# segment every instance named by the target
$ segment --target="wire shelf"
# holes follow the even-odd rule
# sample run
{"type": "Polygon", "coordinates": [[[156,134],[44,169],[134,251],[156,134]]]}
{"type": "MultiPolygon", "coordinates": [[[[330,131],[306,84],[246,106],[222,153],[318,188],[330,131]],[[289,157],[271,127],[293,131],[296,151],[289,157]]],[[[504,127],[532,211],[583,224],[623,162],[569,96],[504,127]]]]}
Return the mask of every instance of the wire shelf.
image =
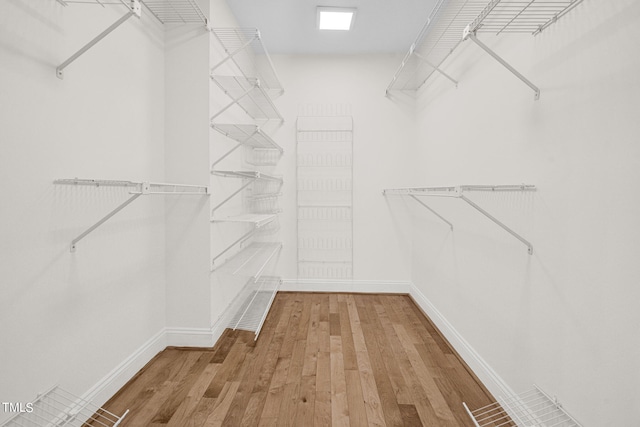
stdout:
{"type": "Polygon", "coordinates": [[[213,219],[212,222],[229,222],[244,223],[251,224],[258,228],[262,227],[267,224],[274,220],[278,216],[275,214],[251,214],[247,213],[249,214],[245,214],[217,219],[213,219]]]}
{"type": "Polygon", "coordinates": [[[263,180],[268,180],[282,182],[284,178],[267,174],[257,171],[241,171],[219,170],[212,170],[211,174],[219,176],[227,177],[240,178],[245,178],[263,180]]]}
{"type": "Polygon", "coordinates": [[[227,324],[229,328],[251,331],[255,333],[255,340],[257,338],[273,301],[282,281],[279,277],[269,276],[265,276],[257,281],[250,279],[240,291],[232,303],[229,307],[229,311],[227,324]]]}
{"type": "Polygon", "coordinates": [[[277,120],[284,121],[268,94],[258,79],[238,76],[222,76],[212,75],[211,77],[216,83],[227,95],[233,99],[233,102],[212,117],[212,121],[220,114],[232,105],[237,104],[252,118],[258,120],[277,120]]]}
{"type": "Polygon", "coordinates": [[[583,1],[584,0],[531,0],[527,1],[519,0],[493,0],[486,7],[468,27],[468,32],[488,32],[497,34],[504,33],[529,33],[536,34],[542,31],[583,1]]]}
{"type": "Polygon", "coordinates": [[[582,427],[579,423],[565,411],[557,400],[553,399],[539,388],[535,384],[533,389],[519,395],[501,399],[497,402],[472,411],[463,403],[464,407],[476,426],[477,427],[582,427]]]}
{"type": "Polygon", "coordinates": [[[129,411],[120,416],[114,414],[57,386],[41,394],[32,402],[31,412],[28,408],[23,412],[10,419],[1,426],[6,427],[17,427],[26,426],[41,427],[66,426],[73,427],[90,426],[117,427],[129,411]]]}
{"type": "Polygon", "coordinates": [[[258,79],[261,85],[269,95],[270,97],[274,98],[281,95],[284,91],[268,53],[262,41],[260,32],[254,28],[213,28],[212,33],[221,44],[228,56],[211,69],[212,73],[220,66],[228,61],[232,61],[235,65],[239,73],[246,78],[251,78],[258,79]]]}
{"type": "MultiPolygon", "coordinates": [[[[387,89],[387,93],[394,90],[403,91],[414,91],[420,88],[434,72],[443,72],[438,68],[463,40],[463,33],[468,24],[482,12],[487,4],[487,0],[439,0],[429,18],[403,60],[387,89]]],[[[446,78],[452,79],[445,74],[446,78]]]]}
{"type": "Polygon", "coordinates": [[[227,273],[234,275],[242,274],[251,277],[256,281],[260,279],[267,265],[280,250],[282,247],[282,243],[260,242],[253,242],[241,250],[215,267],[214,270],[221,270],[227,273]]]}
{"type": "Polygon", "coordinates": [[[220,133],[248,147],[266,149],[273,149],[277,150],[281,153],[284,151],[281,146],[276,143],[272,138],[261,130],[258,126],[254,125],[230,124],[212,124],[211,126],[220,133]]]}
{"type": "Polygon", "coordinates": [[[162,23],[202,23],[207,24],[207,18],[197,4],[195,0],[140,0],[155,17],[162,23]]]}

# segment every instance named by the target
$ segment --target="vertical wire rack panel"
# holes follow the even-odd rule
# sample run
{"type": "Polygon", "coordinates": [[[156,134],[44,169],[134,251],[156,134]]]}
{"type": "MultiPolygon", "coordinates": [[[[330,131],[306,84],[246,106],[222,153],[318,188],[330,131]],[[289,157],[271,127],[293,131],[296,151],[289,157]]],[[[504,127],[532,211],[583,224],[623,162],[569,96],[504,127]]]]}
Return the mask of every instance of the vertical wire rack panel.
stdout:
{"type": "Polygon", "coordinates": [[[85,427],[117,427],[128,413],[128,409],[122,416],[114,414],[83,398],[77,396],[59,387],[55,386],[46,392],[41,394],[31,403],[31,407],[18,414],[4,423],[2,427],[85,427]]]}
{"type": "Polygon", "coordinates": [[[534,385],[533,389],[515,396],[499,399],[494,403],[472,411],[463,403],[465,409],[476,427],[582,427],[575,419],[565,411],[558,401],[534,385]]]}
{"type": "Polygon", "coordinates": [[[297,151],[296,155],[297,179],[297,242],[298,276],[304,278],[349,279],[353,277],[353,123],[352,116],[299,116],[297,123],[297,151]]]}
{"type": "Polygon", "coordinates": [[[463,40],[463,33],[468,24],[482,12],[487,4],[487,0],[439,0],[425,24],[404,58],[387,89],[387,94],[391,91],[415,91],[421,87],[459,45],[463,40]]]}

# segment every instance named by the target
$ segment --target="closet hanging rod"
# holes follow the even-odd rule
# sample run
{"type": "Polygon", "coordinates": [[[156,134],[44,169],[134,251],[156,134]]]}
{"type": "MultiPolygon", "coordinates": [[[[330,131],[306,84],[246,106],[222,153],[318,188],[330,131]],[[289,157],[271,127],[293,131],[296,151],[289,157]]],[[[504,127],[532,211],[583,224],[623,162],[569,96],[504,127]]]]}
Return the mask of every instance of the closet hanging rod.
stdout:
{"type": "Polygon", "coordinates": [[[100,226],[138,198],[144,195],[184,195],[209,196],[209,188],[204,186],[185,184],[159,183],[153,182],[138,182],[119,180],[100,180],[72,178],[74,179],[60,179],[54,180],[54,184],[63,185],[79,185],[100,187],[101,186],[135,187],[137,190],[128,192],[132,196],[130,197],[78,236],[71,241],[70,251],[75,252],[77,243],[100,226]],[[152,191],[153,187],[162,187],[163,191],[152,191]]]}
{"type": "Polygon", "coordinates": [[[497,225],[527,246],[528,252],[531,256],[533,253],[533,245],[527,240],[521,236],[494,216],[464,195],[464,192],[483,191],[506,192],[525,192],[536,191],[536,187],[533,185],[520,184],[522,185],[469,185],[438,187],[416,187],[389,189],[383,190],[383,195],[394,195],[409,196],[426,208],[443,221],[447,223],[453,231],[453,225],[440,214],[430,207],[425,203],[417,198],[417,196],[432,197],[444,197],[459,198],[481,213],[497,225]]]}

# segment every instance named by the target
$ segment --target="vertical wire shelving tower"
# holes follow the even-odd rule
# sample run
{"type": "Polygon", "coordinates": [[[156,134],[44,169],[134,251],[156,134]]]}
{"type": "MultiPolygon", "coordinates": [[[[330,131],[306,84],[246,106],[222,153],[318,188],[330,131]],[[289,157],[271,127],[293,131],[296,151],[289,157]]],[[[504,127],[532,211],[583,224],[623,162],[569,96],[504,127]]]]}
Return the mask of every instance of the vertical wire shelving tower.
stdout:
{"type": "Polygon", "coordinates": [[[227,96],[228,101],[215,112],[211,118],[210,126],[224,137],[223,144],[229,144],[227,149],[211,163],[211,177],[238,183],[235,189],[222,195],[212,206],[212,223],[236,224],[233,229],[239,233],[222,244],[223,248],[213,256],[211,268],[213,274],[219,275],[221,283],[242,283],[233,292],[234,296],[222,316],[226,327],[252,331],[257,337],[281,282],[281,278],[269,273],[273,271],[283,244],[277,241],[280,190],[283,184],[283,178],[268,172],[278,164],[284,150],[270,135],[269,129],[283,122],[283,118],[273,101],[284,92],[258,30],[247,28],[212,28],[211,33],[223,50],[223,58],[212,67],[210,76],[215,85],[227,96]],[[225,163],[238,160],[237,153],[242,153],[241,161],[243,170],[223,168],[225,163]],[[229,202],[241,200],[241,208],[229,202]],[[233,215],[225,215],[220,212],[231,209],[233,215]]]}

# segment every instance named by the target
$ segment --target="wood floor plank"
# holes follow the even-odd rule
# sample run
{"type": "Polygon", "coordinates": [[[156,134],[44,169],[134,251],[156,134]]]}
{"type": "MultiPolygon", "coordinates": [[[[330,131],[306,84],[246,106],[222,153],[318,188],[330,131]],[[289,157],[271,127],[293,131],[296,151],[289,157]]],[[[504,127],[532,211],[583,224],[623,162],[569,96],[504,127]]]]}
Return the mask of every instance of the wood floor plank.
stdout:
{"type": "Polygon", "coordinates": [[[370,296],[355,299],[368,302],[358,305],[358,312],[361,322],[371,366],[379,396],[385,420],[385,424],[390,427],[395,426],[403,426],[402,418],[399,410],[395,393],[387,372],[385,364],[379,349],[376,335],[374,317],[375,319],[375,311],[371,306],[376,303],[376,299],[370,296]]]}
{"type": "Polygon", "coordinates": [[[332,426],[341,427],[346,427],[350,426],[349,413],[345,375],[342,351],[342,341],[340,336],[332,336],[330,341],[331,349],[330,359],[331,365],[331,396],[332,426]]]}
{"type": "Polygon", "coordinates": [[[257,342],[252,332],[226,330],[213,348],[168,348],[159,354],[104,406],[114,413],[130,412],[122,423],[122,427],[285,426],[403,426],[466,427],[471,424],[462,406],[462,400],[475,408],[492,403],[493,399],[437,329],[407,295],[295,293],[284,292],[277,294],[257,342]]]}

